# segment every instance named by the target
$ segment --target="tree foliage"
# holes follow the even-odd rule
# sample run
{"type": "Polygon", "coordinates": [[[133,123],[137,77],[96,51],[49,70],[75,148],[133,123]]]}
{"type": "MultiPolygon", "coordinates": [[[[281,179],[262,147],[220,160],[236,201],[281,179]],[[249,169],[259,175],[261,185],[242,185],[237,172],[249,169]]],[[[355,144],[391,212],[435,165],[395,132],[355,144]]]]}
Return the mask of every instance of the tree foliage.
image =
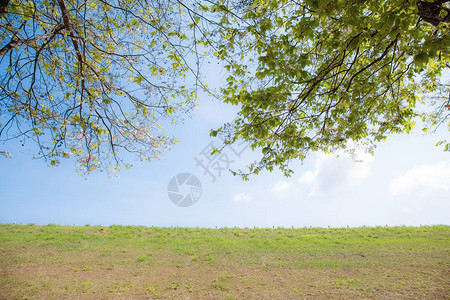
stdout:
{"type": "MultiPolygon", "coordinates": [[[[199,74],[201,58],[205,50],[225,62],[225,67],[230,74],[221,90],[224,101],[239,106],[239,116],[233,125],[229,144],[241,138],[251,143],[252,149],[262,149],[261,159],[250,166],[248,174],[277,167],[290,175],[289,160],[305,158],[311,151],[332,151],[346,147],[348,140],[369,146],[385,139],[388,134],[410,131],[419,112],[416,108],[417,103],[427,98],[422,95],[436,92],[444,70],[448,69],[450,61],[449,1],[381,0],[216,0],[183,1],[179,0],[0,0],[0,142],[20,137],[23,143],[31,139],[39,145],[38,157],[48,158],[51,164],[58,164],[60,157],[76,157],[81,167],[88,171],[102,167],[119,166],[122,162],[118,151],[125,150],[147,160],[157,157],[175,141],[160,132],[160,121],[168,118],[175,121],[178,112],[188,109],[195,102],[197,87],[204,87],[199,74]]],[[[428,118],[433,125],[441,122],[440,114],[428,118]]],[[[211,131],[214,136],[223,129],[211,131]]],[[[443,99],[441,105],[447,109],[443,99]]]]}
{"type": "Polygon", "coordinates": [[[369,147],[392,133],[409,132],[414,124],[414,119],[419,113],[416,109],[416,104],[423,99],[422,94],[436,91],[442,73],[450,64],[449,10],[445,1],[426,2],[411,0],[392,0],[388,1],[370,0],[312,0],[298,1],[276,0],[239,1],[230,6],[227,0],[216,4],[213,10],[220,14],[225,26],[218,31],[222,41],[217,56],[227,61],[226,67],[231,73],[227,80],[227,86],[222,89],[225,101],[240,106],[239,118],[234,122],[234,135],[230,143],[242,138],[250,142],[252,147],[262,150],[261,159],[251,165],[248,172],[242,172],[245,178],[249,173],[257,173],[263,169],[280,168],[286,175],[290,175],[289,160],[304,159],[311,150],[329,152],[345,147],[350,140],[369,147]]]}
{"type": "Polygon", "coordinates": [[[120,151],[132,152],[142,159],[149,160],[160,156],[161,152],[175,142],[174,138],[163,136],[160,121],[164,119],[174,120],[177,112],[189,109],[196,100],[196,90],[200,85],[196,61],[200,59],[195,38],[195,25],[193,17],[182,1],[170,0],[115,0],[111,1],[95,0],[2,0],[0,30],[0,140],[4,142],[18,137],[23,144],[31,140],[40,146],[36,157],[45,157],[53,165],[58,164],[61,157],[76,157],[82,170],[89,171],[98,168],[119,168],[121,164],[128,166],[119,155],[120,151]]]}

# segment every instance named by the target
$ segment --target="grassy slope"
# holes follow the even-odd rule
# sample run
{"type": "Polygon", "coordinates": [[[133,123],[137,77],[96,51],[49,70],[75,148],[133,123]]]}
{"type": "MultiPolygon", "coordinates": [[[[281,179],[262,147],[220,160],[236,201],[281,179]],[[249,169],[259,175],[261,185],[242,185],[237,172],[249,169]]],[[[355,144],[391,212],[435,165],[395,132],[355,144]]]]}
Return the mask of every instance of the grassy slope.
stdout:
{"type": "Polygon", "coordinates": [[[450,299],[450,226],[324,229],[213,229],[153,228],[126,226],[89,226],[83,227],[20,225],[0,225],[0,299],[31,298],[54,299],[74,298],[97,299],[175,299],[227,299],[248,298],[271,299],[378,298],[411,298],[450,299]]]}

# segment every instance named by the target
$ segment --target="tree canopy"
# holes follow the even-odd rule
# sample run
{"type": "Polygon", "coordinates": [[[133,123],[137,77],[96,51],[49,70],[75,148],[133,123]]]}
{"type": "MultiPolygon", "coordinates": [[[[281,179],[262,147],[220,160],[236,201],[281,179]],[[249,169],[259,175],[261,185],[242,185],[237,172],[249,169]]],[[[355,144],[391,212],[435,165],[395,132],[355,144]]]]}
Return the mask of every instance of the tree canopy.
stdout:
{"type": "MultiPolygon", "coordinates": [[[[410,132],[419,113],[416,108],[418,102],[440,89],[447,95],[449,91],[448,83],[442,81],[442,73],[450,66],[449,1],[380,0],[216,0],[183,1],[179,0],[1,0],[0,5],[0,142],[18,138],[24,143],[30,139],[39,145],[38,157],[44,157],[56,165],[61,157],[76,157],[81,167],[88,171],[98,168],[118,167],[122,162],[119,151],[133,152],[146,161],[158,156],[175,141],[161,132],[161,119],[176,120],[178,113],[190,109],[195,102],[198,87],[206,88],[201,79],[200,68],[202,57],[213,55],[223,62],[229,76],[220,93],[223,101],[239,106],[239,116],[228,129],[229,144],[243,138],[255,149],[261,149],[261,159],[251,165],[243,175],[279,168],[287,175],[291,173],[289,162],[294,159],[303,159],[312,151],[333,151],[346,147],[349,140],[369,146],[385,139],[389,133],[410,132]]],[[[442,122],[441,111],[429,118],[434,125],[442,122]]],[[[442,97],[436,105],[448,109],[442,97]]],[[[220,128],[211,132],[213,136],[225,130],[220,128]]]]}
{"type": "MultiPolygon", "coordinates": [[[[294,159],[304,159],[311,150],[329,152],[346,147],[349,140],[369,147],[378,141],[384,140],[389,133],[410,132],[419,113],[415,108],[418,102],[424,100],[424,94],[435,92],[439,85],[442,72],[450,66],[449,8],[444,5],[449,1],[373,0],[308,0],[304,1],[270,0],[266,1],[247,1],[246,5],[231,7],[224,1],[216,7],[227,25],[220,32],[223,41],[218,56],[228,62],[226,67],[231,73],[227,80],[227,86],[222,89],[224,101],[240,106],[239,118],[234,122],[234,133],[229,142],[242,138],[250,142],[252,147],[262,150],[261,160],[250,165],[249,170],[241,173],[245,178],[248,174],[278,167],[288,176],[291,172],[289,162],[294,159]]],[[[211,131],[214,136],[223,129],[211,131]]],[[[448,96],[449,88],[446,84],[445,88],[448,96]]]]}
{"type": "Polygon", "coordinates": [[[61,157],[75,157],[82,169],[88,172],[98,168],[119,168],[123,164],[120,151],[136,153],[141,159],[150,160],[160,156],[161,152],[175,142],[174,138],[163,136],[160,119],[176,120],[177,113],[190,108],[195,101],[197,88],[202,86],[198,76],[199,44],[192,15],[184,17],[189,12],[180,0],[120,0],[114,1],[92,0],[2,0],[0,4],[1,17],[0,30],[0,141],[6,141],[19,138],[23,144],[31,141],[40,147],[36,157],[44,157],[53,165],[58,164],[61,157]]]}

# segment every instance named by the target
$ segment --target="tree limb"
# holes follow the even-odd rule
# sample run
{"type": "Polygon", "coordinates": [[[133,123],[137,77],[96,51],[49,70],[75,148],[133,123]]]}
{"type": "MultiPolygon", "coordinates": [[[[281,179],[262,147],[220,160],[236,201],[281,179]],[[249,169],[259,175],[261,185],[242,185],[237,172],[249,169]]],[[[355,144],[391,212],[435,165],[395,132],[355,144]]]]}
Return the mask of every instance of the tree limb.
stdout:
{"type": "Polygon", "coordinates": [[[6,12],[6,8],[8,5],[10,0],[0,0],[0,14],[4,14],[6,12]]]}
{"type": "Polygon", "coordinates": [[[52,38],[57,34],[63,29],[66,27],[62,24],[58,24],[54,29],[54,30],[48,33],[29,39],[24,40],[22,39],[11,40],[7,45],[0,49],[0,58],[2,57],[9,52],[9,51],[18,46],[25,45],[29,46],[38,41],[43,39],[52,38]]]}

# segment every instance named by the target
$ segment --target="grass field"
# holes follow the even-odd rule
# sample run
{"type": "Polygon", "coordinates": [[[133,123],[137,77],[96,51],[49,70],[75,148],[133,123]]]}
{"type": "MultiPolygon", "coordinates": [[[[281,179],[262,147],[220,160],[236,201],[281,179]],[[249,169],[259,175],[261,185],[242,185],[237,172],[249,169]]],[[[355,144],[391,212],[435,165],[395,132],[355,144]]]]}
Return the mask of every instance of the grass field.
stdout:
{"type": "Polygon", "coordinates": [[[214,229],[141,227],[127,226],[90,226],[76,227],[51,225],[45,226],[0,224],[0,299],[331,299],[385,298],[390,299],[450,299],[450,226],[349,228],[333,229],[312,228],[296,229],[214,229]]]}

